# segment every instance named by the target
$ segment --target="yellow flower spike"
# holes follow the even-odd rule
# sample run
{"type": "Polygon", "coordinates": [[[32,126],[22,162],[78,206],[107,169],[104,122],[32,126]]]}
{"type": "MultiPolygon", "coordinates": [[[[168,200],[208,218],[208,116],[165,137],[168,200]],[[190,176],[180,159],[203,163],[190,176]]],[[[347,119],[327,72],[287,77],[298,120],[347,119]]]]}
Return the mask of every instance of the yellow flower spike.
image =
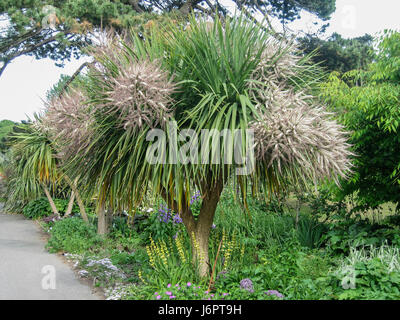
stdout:
{"type": "Polygon", "coordinates": [[[176,248],[177,246],[178,253],[182,262],[186,263],[186,258],[184,253],[183,246],[181,239],[182,238],[178,236],[178,237],[175,238],[176,248]]]}
{"type": "Polygon", "coordinates": [[[144,279],[142,275],[142,271],[140,269],[138,272],[138,276],[141,281],[145,284],[147,284],[147,283],[144,279]]]}

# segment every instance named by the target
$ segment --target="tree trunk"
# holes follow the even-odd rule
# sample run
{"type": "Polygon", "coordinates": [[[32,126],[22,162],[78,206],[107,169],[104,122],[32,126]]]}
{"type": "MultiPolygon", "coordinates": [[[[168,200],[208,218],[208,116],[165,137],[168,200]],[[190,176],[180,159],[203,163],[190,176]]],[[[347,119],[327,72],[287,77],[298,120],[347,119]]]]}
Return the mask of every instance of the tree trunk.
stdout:
{"type": "Polygon", "coordinates": [[[49,191],[46,186],[47,185],[42,184],[42,186],[43,188],[50,205],[54,215],[55,213],[58,216],[60,216],[57,209],[55,204],[51,196],[49,191]]]}
{"type": "Polygon", "coordinates": [[[71,191],[71,194],[67,209],[64,215],[64,217],[65,217],[69,216],[72,212],[74,202],[75,198],[75,194],[74,191],[71,191]]]}
{"type": "Polygon", "coordinates": [[[99,206],[98,211],[98,228],[97,233],[100,235],[105,235],[109,233],[110,226],[111,220],[112,215],[110,210],[107,211],[105,208],[105,204],[103,203],[102,202],[99,206]]]}
{"type": "Polygon", "coordinates": [[[80,209],[80,213],[82,217],[83,220],[87,223],[89,223],[89,221],[88,217],[86,213],[85,207],[78,191],[76,187],[75,188],[74,192],[76,199],[77,203],[80,209]]]}
{"type": "Polygon", "coordinates": [[[205,278],[210,274],[209,249],[209,239],[212,226],[216,210],[224,184],[222,179],[218,179],[215,183],[211,184],[210,182],[203,184],[202,188],[203,198],[202,206],[197,220],[195,220],[191,212],[187,207],[182,213],[182,220],[191,239],[191,243],[193,256],[193,264],[198,267],[198,272],[200,277],[205,278]]]}
{"type": "Polygon", "coordinates": [[[210,179],[202,183],[201,189],[203,201],[200,213],[196,221],[188,205],[187,196],[181,199],[181,210],[178,210],[178,205],[176,201],[168,197],[166,190],[161,190],[161,193],[169,208],[176,212],[179,212],[191,241],[193,261],[194,265],[198,267],[198,272],[200,276],[204,278],[208,276],[210,272],[210,267],[208,251],[209,247],[209,238],[216,210],[224,185],[223,179],[221,176],[216,182],[212,183],[210,179]]]}
{"type": "Polygon", "coordinates": [[[88,217],[86,213],[85,207],[82,200],[80,196],[80,194],[77,188],[77,184],[78,178],[76,178],[74,182],[67,176],[66,175],[64,176],[67,182],[70,186],[75,195],[77,203],[80,209],[80,213],[83,220],[87,223],[89,223],[88,217]]]}
{"type": "MultiPolygon", "coordinates": [[[[205,277],[209,275],[210,271],[210,267],[208,251],[209,247],[209,238],[215,214],[216,210],[223,188],[224,184],[222,179],[218,179],[213,185],[207,184],[203,189],[203,193],[204,193],[202,205],[198,219],[196,222],[195,241],[197,242],[199,250],[195,250],[195,254],[194,256],[198,266],[199,270],[199,274],[201,277],[205,277]]],[[[197,243],[192,243],[193,245],[197,243]]]]}

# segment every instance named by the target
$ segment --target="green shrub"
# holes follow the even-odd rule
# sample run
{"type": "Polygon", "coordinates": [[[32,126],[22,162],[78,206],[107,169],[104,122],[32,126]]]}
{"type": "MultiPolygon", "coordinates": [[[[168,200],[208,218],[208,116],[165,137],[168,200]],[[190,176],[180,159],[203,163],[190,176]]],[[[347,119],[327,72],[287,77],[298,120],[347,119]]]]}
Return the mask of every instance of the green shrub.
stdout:
{"type": "Polygon", "coordinates": [[[52,211],[49,203],[47,199],[48,198],[38,198],[40,199],[33,200],[28,203],[23,209],[23,213],[26,218],[33,219],[43,218],[52,214],[52,211]]]}
{"type": "MultiPolygon", "coordinates": [[[[23,209],[24,216],[30,219],[35,219],[42,218],[48,216],[52,214],[52,210],[47,198],[43,198],[45,197],[30,201],[23,209]]],[[[62,215],[66,212],[68,205],[69,200],[65,199],[54,199],[55,204],[58,212],[62,215]]],[[[72,213],[79,213],[79,208],[75,203],[72,210],[72,213]]]]}
{"type": "Polygon", "coordinates": [[[373,224],[367,221],[356,218],[348,218],[339,217],[339,220],[334,220],[327,225],[328,230],[322,237],[323,244],[331,250],[332,250],[334,254],[348,254],[351,247],[354,246],[363,246],[370,245],[379,246],[387,242],[390,244],[396,245],[400,244],[400,239],[398,227],[393,227],[389,225],[377,224],[373,224]]]}
{"type": "Polygon", "coordinates": [[[82,253],[94,248],[101,243],[102,240],[96,235],[96,228],[92,225],[86,224],[82,219],[74,217],[69,217],[56,222],[54,224],[50,231],[51,236],[48,242],[47,247],[51,252],[64,251],[71,253],[82,253]]]}
{"type": "Polygon", "coordinates": [[[143,242],[148,244],[150,237],[156,241],[161,240],[165,240],[165,241],[174,236],[179,232],[181,232],[184,230],[183,223],[174,219],[180,216],[173,212],[164,205],[161,205],[157,212],[152,213],[144,219],[139,220],[135,227],[136,231],[140,236],[143,242]]]}

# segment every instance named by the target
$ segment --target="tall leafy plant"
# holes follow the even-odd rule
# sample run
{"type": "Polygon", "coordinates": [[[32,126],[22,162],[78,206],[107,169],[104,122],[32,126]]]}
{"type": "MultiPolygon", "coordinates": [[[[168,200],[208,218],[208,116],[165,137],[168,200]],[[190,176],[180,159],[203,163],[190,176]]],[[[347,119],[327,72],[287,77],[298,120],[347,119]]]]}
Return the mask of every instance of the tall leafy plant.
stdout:
{"type": "MultiPolygon", "coordinates": [[[[80,93],[86,97],[85,102],[80,104],[82,111],[90,114],[90,135],[75,156],[69,157],[71,174],[80,175],[89,189],[97,191],[99,215],[107,209],[130,209],[139,204],[149,191],[162,196],[170,208],[179,214],[192,241],[193,256],[202,277],[209,273],[208,243],[215,212],[221,193],[228,181],[234,181],[241,189],[244,208],[248,189],[268,195],[284,188],[289,184],[304,186],[311,180],[346,175],[350,166],[348,146],[342,129],[317,103],[310,93],[320,74],[316,68],[307,63],[308,58],[302,58],[293,45],[277,40],[242,16],[222,21],[217,19],[212,23],[192,18],[188,26],[171,24],[165,28],[154,29],[145,40],[135,37],[132,43],[109,42],[93,50],[96,61],[91,68],[89,80],[80,93]],[[243,133],[252,128],[255,138],[255,153],[254,170],[238,176],[236,169],[243,168],[243,163],[238,164],[228,145],[223,144],[207,156],[209,161],[175,162],[179,155],[172,144],[165,144],[165,161],[151,163],[146,156],[155,147],[148,137],[152,129],[162,129],[167,141],[185,128],[199,135],[205,129],[221,132],[228,129],[241,132],[238,140],[242,148],[250,144],[250,136],[243,133]],[[196,218],[190,207],[190,199],[196,190],[200,191],[202,199],[200,212],[196,218]]],[[[194,158],[204,159],[197,149],[194,158]]],[[[211,148],[216,146],[209,139],[207,143],[211,148]]],[[[77,128],[83,128],[83,123],[78,121],[77,128]]]]}
{"type": "Polygon", "coordinates": [[[356,70],[348,72],[342,75],[338,73],[332,73],[327,82],[322,85],[322,97],[339,116],[340,121],[352,133],[350,139],[354,152],[358,155],[355,159],[354,176],[350,180],[342,182],[343,188],[337,192],[343,198],[348,195],[357,194],[357,202],[360,207],[376,207],[381,204],[389,201],[400,204],[400,186],[399,173],[400,164],[398,155],[400,151],[399,137],[398,132],[400,124],[400,111],[399,107],[400,91],[400,49],[399,44],[400,34],[396,32],[386,31],[378,41],[378,52],[376,61],[369,66],[367,71],[356,70]]]}

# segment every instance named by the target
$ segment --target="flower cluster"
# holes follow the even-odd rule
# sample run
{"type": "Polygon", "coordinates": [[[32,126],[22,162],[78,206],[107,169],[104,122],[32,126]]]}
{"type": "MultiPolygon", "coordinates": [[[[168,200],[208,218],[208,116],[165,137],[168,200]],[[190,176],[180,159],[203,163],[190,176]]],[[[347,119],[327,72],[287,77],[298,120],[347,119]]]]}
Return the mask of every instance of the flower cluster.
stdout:
{"type": "Polygon", "coordinates": [[[161,205],[158,212],[159,222],[169,223],[171,220],[174,225],[179,224],[183,222],[182,219],[178,213],[174,214],[173,214],[171,209],[164,205],[161,205]]]}
{"type": "Polygon", "coordinates": [[[321,107],[309,103],[310,97],[302,92],[273,90],[267,101],[269,112],[262,115],[262,119],[250,125],[255,135],[255,157],[269,168],[271,167],[281,174],[290,171],[294,164],[301,175],[314,180],[325,177],[331,177],[336,180],[338,176],[346,177],[352,167],[348,159],[351,155],[350,146],[346,141],[347,137],[341,125],[330,119],[330,114],[321,107]]]}
{"type": "Polygon", "coordinates": [[[166,242],[162,240],[157,243],[155,243],[153,239],[150,236],[150,240],[151,244],[148,246],[146,246],[146,251],[148,255],[150,264],[156,271],[158,269],[158,265],[165,267],[169,266],[168,265],[168,259],[170,256],[170,252],[172,248],[168,246],[166,242]]]}
{"type": "Polygon", "coordinates": [[[106,300],[119,300],[126,299],[126,297],[130,294],[131,290],[135,289],[133,285],[131,284],[127,285],[121,284],[117,284],[113,287],[111,287],[105,288],[104,292],[106,297],[106,300]]]}
{"type": "Polygon", "coordinates": [[[92,271],[92,273],[102,272],[105,276],[110,277],[115,276],[125,280],[126,276],[123,271],[122,271],[117,267],[113,264],[109,258],[104,258],[99,260],[93,259],[89,259],[85,267],[92,271]]]}
{"type": "Polygon", "coordinates": [[[159,221],[161,222],[168,223],[172,217],[172,212],[167,206],[163,205],[161,205],[158,211],[159,213],[159,221]]]}
{"type": "Polygon", "coordinates": [[[331,177],[338,183],[338,177],[346,178],[351,172],[351,147],[347,142],[347,134],[337,122],[331,119],[331,114],[325,111],[324,107],[318,105],[308,89],[300,90],[293,90],[293,83],[312,70],[300,61],[297,47],[291,42],[284,42],[272,40],[267,45],[261,57],[261,61],[252,76],[255,81],[250,84],[257,90],[252,91],[252,97],[260,110],[261,117],[249,126],[254,131],[256,160],[264,166],[266,171],[270,169],[273,175],[286,175],[297,180],[310,179],[315,182],[319,179],[331,177]]]}
{"type": "Polygon", "coordinates": [[[191,197],[190,204],[191,205],[200,199],[201,199],[201,196],[200,191],[196,191],[194,195],[191,197]]]}
{"type": "Polygon", "coordinates": [[[176,90],[176,86],[171,80],[168,73],[162,70],[160,61],[140,60],[129,58],[124,47],[121,43],[121,39],[109,32],[101,34],[98,40],[99,44],[90,48],[89,51],[95,60],[91,65],[91,71],[104,80],[103,83],[104,102],[95,106],[98,110],[106,113],[115,115],[118,119],[118,125],[125,129],[132,129],[136,130],[145,125],[151,128],[155,127],[159,125],[162,127],[171,116],[171,111],[169,107],[172,102],[171,94],[176,90]],[[118,72],[111,72],[112,66],[117,67],[118,72]]]}
{"type": "Polygon", "coordinates": [[[263,292],[267,295],[271,296],[275,296],[279,298],[283,298],[284,297],[281,293],[276,290],[269,290],[265,292],[263,292]]]}
{"type": "Polygon", "coordinates": [[[121,69],[119,75],[109,79],[110,90],[106,91],[107,101],[104,107],[109,108],[109,112],[118,115],[122,127],[136,129],[140,128],[145,124],[151,128],[159,125],[163,126],[171,115],[170,111],[168,107],[172,100],[170,96],[175,90],[175,86],[168,78],[168,74],[159,68],[159,65],[153,61],[133,61],[128,65],[121,69]]]}
{"type": "Polygon", "coordinates": [[[250,278],[246,278],[240,281],[240,288],[249,292],[250,293],[254,293],[254,290],[253,283],[250,278]]]}
{"type": "Polygon", "coordinates": [[[93,118],[91,113],[85,102],[86,100],[84,93],[76,89],[70,89],[69,91],[61,96],[53,98],[47,105],[46,113],[43,117],[41,122],[39,123],[42,129],[50,133],[56,144],[60,158],[73,157],[79,151],[84,149],[90,144],[92,132],[91,127],[93,123],[93,118]]]}

